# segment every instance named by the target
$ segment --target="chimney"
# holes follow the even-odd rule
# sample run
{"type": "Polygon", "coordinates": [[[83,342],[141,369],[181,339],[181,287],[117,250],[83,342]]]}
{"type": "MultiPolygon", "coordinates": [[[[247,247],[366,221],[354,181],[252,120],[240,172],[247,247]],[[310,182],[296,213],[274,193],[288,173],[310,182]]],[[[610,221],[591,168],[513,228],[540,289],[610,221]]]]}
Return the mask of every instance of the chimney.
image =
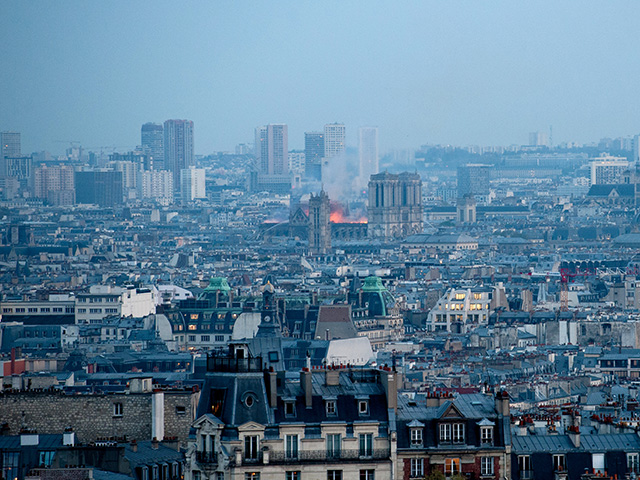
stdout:
{"type": "Polygon", "coordinates": [[[509,396],[508,392],[504,390],[501,390],[496,393],[495,402],[495,409],[499,416],[508,417],[510,414],[509,400],[509,396]]]}
{"type": "Polygon", "coordinates": [[[568,436],[574,447],[579,448],[580,446],[580,433],[579,426],[572,425],[568,427],[568,436]]]}
{"type": "Polygon", "coordinates": [[[75,444],[75,434],[72,427],[66,427],[63,434],[63,445],[66,446],[74,446],[75,444]]]}
{"type": "Polygon", "coordinates": [[[270,408],[277,408],[277,400],[278,396],[277,391],[277,375],[272,366],[268,370],[265,374],[265,383],[266,385],[270,408]]]}
{"type": "Polygon", "coordinates": [[[159,447],[159,442],[157,438],[155,436],[151,442],[151,448],[155,450],[157,450],[159,447]]]}
{"type": "Polygon", "coordinates": [[[335,370],[330,367],[332,366],[327,366],[325,370],[325,382],[326,386],[338,386],[340,382],[340,374],[339,370],[335,370]]]}
{"type": "Polygon", "coordinates": [[[387,402],[387,408],[397,411],[397,377],[395,371],[386,371],[382,370],[384,371],[380,371],[381,382],[386,394],[387,402]]]}
{"type": "Polygon", "coordinates": [[[130,449],[131,447],[132,452],[136,453],[138,451],[138,447],[137,442],[134,438],[134,440],[131,440],[130,445],[130,449]]]}
{"type": "Polygon", "coordinates": [[[305,405],[308,409],[312,408],[312,373],[308,368],[304,368],[300,373],[300,385],[304,393],[305,401],[305,405]]]}
{"type": "Polygon", "coordinates": [[[13,375],[14,375],[16,369],[15,366],[15,359],[16,355],[15,348],[14,346],[12,349],[11,347],[11,370],[10,374],[13,375]]]}

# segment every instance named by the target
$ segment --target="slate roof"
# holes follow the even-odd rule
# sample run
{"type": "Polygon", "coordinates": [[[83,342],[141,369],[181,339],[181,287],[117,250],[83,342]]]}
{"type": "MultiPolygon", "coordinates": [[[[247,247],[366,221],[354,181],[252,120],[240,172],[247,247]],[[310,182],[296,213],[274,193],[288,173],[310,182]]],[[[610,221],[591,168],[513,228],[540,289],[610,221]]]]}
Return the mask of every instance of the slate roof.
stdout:
{"type": "Polygon", "coordinates": [[[575,448],[568,435],[538,435],[512,436],[512,451],[516,454],[524,454],[538,452],[547,452],[560,453],[572,451],[586,451],[592,453],[600,453],[619,450],[626,451],[640,451],[640,437],[632,433],[608,434],[587,434],[581,433],[580,446],[575,448]]]}

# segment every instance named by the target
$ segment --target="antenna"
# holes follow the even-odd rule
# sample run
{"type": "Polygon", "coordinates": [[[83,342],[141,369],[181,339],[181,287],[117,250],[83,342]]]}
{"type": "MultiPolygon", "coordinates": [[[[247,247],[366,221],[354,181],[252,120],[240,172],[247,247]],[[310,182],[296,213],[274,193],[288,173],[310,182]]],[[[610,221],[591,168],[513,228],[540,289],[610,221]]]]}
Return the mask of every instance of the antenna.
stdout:
{"type": "Polygon", "coordinates": [[[550,125],[549,128],[549,147],[552,147],[553,145],[553,134],[552,125],[550,125]]]}

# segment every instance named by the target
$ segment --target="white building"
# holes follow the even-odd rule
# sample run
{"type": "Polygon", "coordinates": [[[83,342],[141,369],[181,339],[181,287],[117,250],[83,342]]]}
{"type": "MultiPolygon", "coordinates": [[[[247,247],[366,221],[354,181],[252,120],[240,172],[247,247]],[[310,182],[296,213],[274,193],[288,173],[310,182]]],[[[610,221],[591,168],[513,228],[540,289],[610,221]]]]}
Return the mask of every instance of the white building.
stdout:
{"type": "Polygon", "coordinates": [[[171,172],[163,170],[141,171],[138,180],[138,186],[139,194],[142,199],[152,199],[157,201],[162,204],[169,204],[173,203],[173,176],[171,172]]]}
{"type": "Polygon", "coordinates": [[[305,166],[306,160],[305,162],[306,157],[304,152],[289,152],[288,157],[289,173],[294,174],[298,174],[303,175],[305,171],[305,166]]]}
{"type": "Polygon", "coordinates": [[[440,298],[428,315],[426,325],[428,331],[444,331],[454,333],[465,333],[480,325],[486,325],[491,311],[491,304],[494,294],[493,289],[480,287],[478,288],[451,288],[440,298]]]}
{"type": "Polygon", "coordinates": [[[75,319],[77,324],[100,323],[102,319],[111,316],[142,318],[156,312],[156,295],[154,289],[144,288],[137,288],[133,286],[122,287],[99,285],[90,286],[89,292],[80,293],[76,295],[75,319]]]}
{"type": "Polygon", "coordinates": [[[336,156],[345,151],[346,147],[345,140],[345,136],[346,132],[344,124],[335,123],[325,125],[324,130],[324,158],[327,159],[336,156]]]}
{"type": "Polygon", "coordinates": [[[183,202],[188,202],[193,200],[206,198],[205,170],[192,167],[190,168],[181,170],[180,175],[180,189],[183,202]]]}
{"type": "Polygon", "coordinates": [[[378,127],[361,127],[359,130],[359,175],[361,186],[366,186],[371,175],[379,173],[378,131],[378,127]]]}
{"type": "Polygon", "coordinates": [[[591,185],[602,184],[618,184],[623,183],[623,173],[630,168],[630,162],[624,157],[615,157],[607,155],[603,155],[603,156],[595,158],[591,161],[591,185]]]}

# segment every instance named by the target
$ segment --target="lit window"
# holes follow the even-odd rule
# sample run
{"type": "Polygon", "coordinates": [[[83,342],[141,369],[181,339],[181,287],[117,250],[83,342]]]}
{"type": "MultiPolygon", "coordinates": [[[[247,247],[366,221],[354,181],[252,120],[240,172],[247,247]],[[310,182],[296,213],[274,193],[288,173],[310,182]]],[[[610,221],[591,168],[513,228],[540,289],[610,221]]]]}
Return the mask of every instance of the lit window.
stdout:
{"type": "Polygon", "coordinates": [[[197,325],[193,324],[190,324],[188,328],[189,330],[193,331],[197,329],[197,325]]]}
{"type": "Polygon", "coordinates": [[[446,459],[445,460],[445,475],[450,476],[450,475],[454,475],[460,473],[460,459],[458,458],[448,458],[446,459]]]}
{"type": "Polygon", "coordinates": [[[466,296],[466,294],[462,293],[456,293],[455,295],[455,299],[458,300],[464,300],[466,296]]]}

